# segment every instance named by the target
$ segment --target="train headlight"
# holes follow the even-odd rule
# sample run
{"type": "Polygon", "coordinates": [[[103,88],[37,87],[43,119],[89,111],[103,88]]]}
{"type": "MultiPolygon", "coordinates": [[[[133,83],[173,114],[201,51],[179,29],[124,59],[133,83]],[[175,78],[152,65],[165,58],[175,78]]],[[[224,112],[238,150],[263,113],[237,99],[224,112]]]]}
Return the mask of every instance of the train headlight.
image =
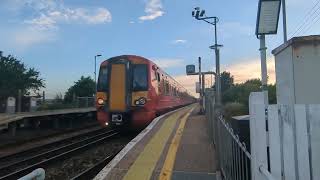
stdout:
{"type": "Polygon", "coordinates": [[[98,105],[104,105],[105,103],[106,102],[102,99],[100,97],[97,101],[98,105]]]}
{"type": "Polygon", "coordinates": [[[144,105],[146,102],[147,101],[146,98],[143,97],[139,98],[139,99],[135,101],[135,105],[144,105]]]}

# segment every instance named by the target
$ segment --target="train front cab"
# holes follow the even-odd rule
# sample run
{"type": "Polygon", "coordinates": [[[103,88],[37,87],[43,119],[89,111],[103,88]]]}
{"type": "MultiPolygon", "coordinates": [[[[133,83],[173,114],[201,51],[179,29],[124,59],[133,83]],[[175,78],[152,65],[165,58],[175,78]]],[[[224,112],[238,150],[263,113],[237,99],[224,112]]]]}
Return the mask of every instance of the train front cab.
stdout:
{"type": "Polygon", "coordinates": [[[121,57],[112,58],[106,61],[101,64],[98,82],[96,100],[97,98],[97,118],[102,126],[128,126],[135,129],[143,128],[155,117],[155,113],[154,109],[151,89],[152,87],[150,75],[150,65],[149,61],[137,57],[119,56],[121,57]]]}

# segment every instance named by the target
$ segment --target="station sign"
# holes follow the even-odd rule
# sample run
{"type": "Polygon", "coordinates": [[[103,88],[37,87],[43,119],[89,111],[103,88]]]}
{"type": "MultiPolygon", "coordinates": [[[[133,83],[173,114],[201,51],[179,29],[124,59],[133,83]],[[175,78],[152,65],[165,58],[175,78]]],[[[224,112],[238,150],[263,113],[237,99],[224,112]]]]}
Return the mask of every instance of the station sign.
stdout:
{"type": "Polygon", "coordinates": [[[195,72],[195,65],[187,65],[186,68],[186,73],[187,75],[192,74],[196,73],[195,72]]]}

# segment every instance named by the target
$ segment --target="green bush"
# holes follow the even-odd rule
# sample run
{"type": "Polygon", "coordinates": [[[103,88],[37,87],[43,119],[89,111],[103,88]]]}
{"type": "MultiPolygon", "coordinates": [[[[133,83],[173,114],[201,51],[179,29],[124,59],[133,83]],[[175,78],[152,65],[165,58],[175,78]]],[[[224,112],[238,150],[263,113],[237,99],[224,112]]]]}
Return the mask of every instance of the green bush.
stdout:
{"type": "Polygon", "coordinates": [[[53,102],[55,103],[49,103],[51,104],[45,103],[40,105],[37,110],[39,111],[48,110],[52,110],[65,109],[72,108],[76,107],[72,104],[68,104],[57,102],[53,102]]]}
{"type": "Polygon", "coordinates": [[[238,103],[228,103],[224,105],[223,110],[223,114],[226,119],[230,119],[233,116],[247,115],[248,113],[245,105],[238,103]]]}

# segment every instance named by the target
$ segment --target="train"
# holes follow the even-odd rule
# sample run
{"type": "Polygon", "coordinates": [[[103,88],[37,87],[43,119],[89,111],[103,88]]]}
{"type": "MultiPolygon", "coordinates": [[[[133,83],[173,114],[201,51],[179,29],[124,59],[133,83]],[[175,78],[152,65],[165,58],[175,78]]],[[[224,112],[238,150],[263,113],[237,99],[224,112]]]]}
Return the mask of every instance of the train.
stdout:
{"type": "Polygon", "coordinates": [[[98,76],[96,98],[97,119],[102,127],[109,127],[125,126],[134,129],[141,129],[145,127],[156,117],[170,110],[196,102],[196,98],[189,94],[187,90],[164,71],[160,67],[150,60],[140,56],[132,55],[121,55],[106,60],[101,63],[98,76]]]}

